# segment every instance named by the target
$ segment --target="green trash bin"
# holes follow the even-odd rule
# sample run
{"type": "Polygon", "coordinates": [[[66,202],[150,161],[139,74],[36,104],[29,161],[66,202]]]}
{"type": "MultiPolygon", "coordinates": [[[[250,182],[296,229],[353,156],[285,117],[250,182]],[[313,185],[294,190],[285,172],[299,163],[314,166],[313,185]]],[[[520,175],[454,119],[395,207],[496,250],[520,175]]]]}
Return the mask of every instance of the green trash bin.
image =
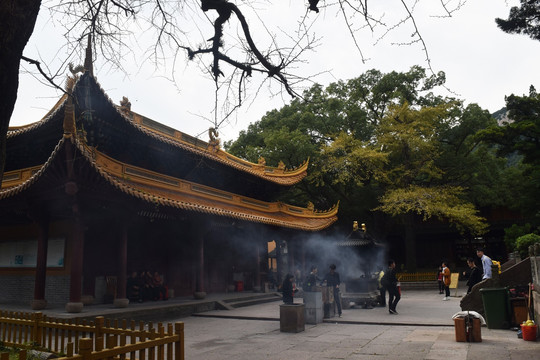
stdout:
{"type": "Polygon", "coordinates": [[[509,292],[508,288],[483,288],[479,290],[481,291],[486,323],[489,329],[506,329],[510,328],[510,309],[509,292]]]}

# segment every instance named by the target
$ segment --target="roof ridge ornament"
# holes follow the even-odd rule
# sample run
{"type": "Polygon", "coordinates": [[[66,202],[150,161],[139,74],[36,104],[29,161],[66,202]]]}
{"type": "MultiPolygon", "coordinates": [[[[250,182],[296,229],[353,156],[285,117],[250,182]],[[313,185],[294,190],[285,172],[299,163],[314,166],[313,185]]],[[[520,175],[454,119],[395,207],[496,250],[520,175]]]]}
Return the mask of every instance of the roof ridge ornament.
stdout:
{"type": "Polygon", "coordinates": [[[131,103],[128,98],[129,97],[123,96],[121,101],[120,102],[120,109],[123,113],[128,114],[131,112],[131,103]]]}
{"type": "Polygon", "coordinates": [[[79,77],[77,74],[80,73],[84,73],[84,67],[81,65],[74,66],[72,62],[68,63],[68,68],[72,76],[67,76],[65,88],[67,93],[71,94],[73,90],[75,84],[79,77]]]}
{"type": "Polygon", "coordinates": [[[220,148],[220,139],[218,138],[219,134],[216,128],[210,127],[208,131],[209,137],[208,148],[211,152],[216,153],[220,148]]]}
{"type": "Polygon", "coordinates": [[[93,62],[92,58],[93,56],[92,45],[92,41],[91,34],[88,34],[88,40],[86,50],[86,54],[84,64],[84,71],[89,73],[92,77],[94,76],[93,67],[93,62]]]}

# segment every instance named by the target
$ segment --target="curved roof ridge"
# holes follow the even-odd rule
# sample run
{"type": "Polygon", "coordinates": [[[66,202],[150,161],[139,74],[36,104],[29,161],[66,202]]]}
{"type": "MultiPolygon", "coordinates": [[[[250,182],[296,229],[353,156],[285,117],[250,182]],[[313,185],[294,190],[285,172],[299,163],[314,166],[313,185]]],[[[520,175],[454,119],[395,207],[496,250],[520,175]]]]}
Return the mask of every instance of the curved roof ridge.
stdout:
{"type": "Polygon", "coordinates": [[[269,203],[220,190],[164,175],[159,174],[133,166],[130,173],[126,171],[126,167],[122,168],[123,163],[117,161],[86,145],[78,139],[74,139],[78,149],[97,172],[108,182],[120,191],[145,201],[181,209],[188,210],[265,224],[308,231],[317,231],[328,227],[337,220],[337,205],[326,212],[321,212],[285,204],[279,202],[269,203]],[[166,197],[166,193],[171,194],[175,193],[186,198],[193,198],[194,202],[166,197]],[[117,163],[98,164],[99,160],[114,161],[117,163]],[[220,207],[211,205],[220,201],[224,206],[220,207]],[[230,208],[244,209],[244,211],[236,211],[230,208]],[[188,189],[189,185],[198,190],[188,189]],[[198,204],[194,199],[201,199],[198,204]],[[139,176],[139,181],[133,180],[139,176]],[[105,159],[97,159],[101,156],[105,159]],[[145,173],[137,173],[138,170],[145,173]],[[264,208],[268,209],[265,213],[264,208]]]}
{"type": "MultiPolygon", "coordinates": [[[[293,185],[301,181],[307,174],[307,168],[309,164],[309,159],[296,168],[290,169],[285,169],[284,166],[274,167],[267,166],[263,164],[257,164],[241,159],[218,148],[213,147],[212,145],[197,138],[193,138],[206,145],[205,149],[189,142],[173,136],[135,121],[126,115],[111,99],[101,86],[96,77],[91,76],[94,80],[101,93],[109,103],[126,122],[133,126],[141,132],[159,141],[214,160],[226,165],[251,174],[260,178],[283,185],[293,185]]],[[[194,137],[174,129],[173,130],[186,138],[192,138],[194,137]]],[[[145,117],[130,110],[130,112],[140,117],[145,117]]],[[[87,72],[82,76],[90,76],[87,72]]]]}
{"type": "MultiPolygon", "coordinates": [[[[20,182],[13,186],[9,186],[10,180],[3,179],[2,185],[6,185],[6,188],[2,189],[0,187],[0,200],[8,197],[13,196],[21,192],[29,187],[37,181],[41,176],[48,168],[52,161],[55,157],[65,140],[63,136],[59,141],[55,147],[53,151],[47,160],[44,164],[38,167],[30,168],[30,174],[28,178],[21,183],[20,182]]],[[[4,173],[4,177],[9,176],[10,174],[19,172],[19,176],[22,176],[21,172],[26,169],[21,170],[8,172],[4,173]]]]}
{"type": "Polygon", "coordinates": [[[58,113],[64,106],[68,97],[68,94],[64,93],[60,99],[56,103],[47,113],[41,120],[28,124],[19,126],[9,127],[7,134],[7,138],[13,137],[30,131],[38,128],[44,125],[58,113]]]}

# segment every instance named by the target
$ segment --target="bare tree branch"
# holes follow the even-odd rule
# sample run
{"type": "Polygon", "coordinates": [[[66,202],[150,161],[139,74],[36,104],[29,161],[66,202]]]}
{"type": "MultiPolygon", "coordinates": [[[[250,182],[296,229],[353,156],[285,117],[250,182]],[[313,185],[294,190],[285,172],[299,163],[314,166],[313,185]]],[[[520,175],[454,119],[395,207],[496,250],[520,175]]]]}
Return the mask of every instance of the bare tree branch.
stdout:
{"type": "MultiPolygon", "coordinates": [[[[405,43],[393,42],[399,45],[421,44],[430,71],[434,74],[428,49],[414,16],[414,7],[423,0],[400,0],[402,12],[397,11],[396,6],[380,11],[382,5],[364,0],[332,0],[321,3],[317,0],[308,0],[295,32],[274,33],[275,29],[269,29],[259,11],[258,4],[249,0],[239,2],[232,0],[183,0],[179,1],[149,0],[58,0],[49,9],[61,18],[68,44],[73,48],[81,48],[82,39],[91,34],[99,55],[116,69],[123,71],[124,56],[133,48],[124,41],[131,39],[138,43],[137,31],[152,32],[153,45],[146,50],[145,57],[137,59],[141,61],[151,60],[157,67],[172,66],[171,74],[173,79],[179,54],[184,51],[188,60],[195,60],[216,84],[216,94],[221,97],[222,120],[214,116],[214,124],[216,128],[230,118],[230,106],[224,103],[232,100],[232,110],[240,107],[248,96],[257,95],[264,85],[279,83],[280,89],[271,93],[273,97],[283,90],[291,97],[301,97],[301,87],[315,80],[313,76],[299,76],[295,67],[307,63],[306,52],[315,50],[320,39],[311,34],[313,24],[325,20],[317,15],[321,11],[328,12],[332,8],[337,10],[336,15],[340,17],[364,63],[368,60],[364,52],[360,30],[365,30],[374,34],[383,30],[376,43],[398,28],[410,24],[414,29],[412,41],[405,43]],[[270,45],[262,45],[260,30],[256,35],[260,38],[255,40],[245,15],[259,19],[270,40],[270,45]],[[186,30],[187,24],[194,24],[200,33],[201,43],[196,45],[193,33],[186,30]],[[252,94],[248,87],[256,75],[260,84],[252,94]],[[397,21],[387,21],[387,12],[399,15],[397,21]],[[236,34],[230,33],[230,29],[237,20],[240,25],[236,34]],[[204,68],[204,57],[212,56],[212,64],[204,68]],[[198,23],[192,18],[198,13],[202,21],[207,20],[207,24],[198,23]],[[214,32],[208,39],[208,31],[214,32]],[[244,12],[248,6],[251,13],[244,12]],[[232,46],[229,40],[237,41],[232,46]],[[261,80],[262,73],[268,76],[261,80]],[[290,45],[284,46],[284,40],[290,45]],[[172,65],[166,64],[171,59],[172,65]]],[[[445,16],[450,16],[465,4],[467,0],[439,0],[445,16]]],[[[214,112],[218,112],[218,105],[214,101],[214,112]]],[[[328,72],[323,69],[318,74],[328,72]]]]}
{"type": "Polygon", "coordinates": [[[65,90],[65,89],[60,86],[54,81],[52,77],[51,77],[42,69],[41,64],[39,61],[22,56],[21,59],[33,65],[35,65],[38,70],[43,77],[44,78],[55,88],[61,91],[62,93],[67,94],[65,90]]]}

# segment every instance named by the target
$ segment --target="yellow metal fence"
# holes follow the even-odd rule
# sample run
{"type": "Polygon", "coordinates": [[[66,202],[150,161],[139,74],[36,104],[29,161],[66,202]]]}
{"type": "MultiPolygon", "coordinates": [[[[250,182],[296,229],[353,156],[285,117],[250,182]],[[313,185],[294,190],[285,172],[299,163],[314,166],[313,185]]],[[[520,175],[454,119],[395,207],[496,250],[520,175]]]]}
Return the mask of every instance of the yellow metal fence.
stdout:
{"type": "MultiPolygon", "coordinates": [[[[181,321],[174,324],[158,324],[130,321],[107,320],[102,317],[96,317],[94,321],[86,321],[49,318],[39,312],[35,313],[27,313],[0,311],[0,340],[5,347],[12,347],[49,352],[55,354],[63,360],[99,360],[103,359],[112,360],[184,360],[184,325],[181,321]]],[[[21,351],[19,360],[26,360],[26,351],[21,351]]],[[[6,354],[2,354],[1,360],[7,360],[6,354]]]]}
{"type": "Polygon", "coordinates": [[[437,272],[419,272],[415,273],[399,273],[395,276],[399,279],[400,282],[413,282],[432,281],[436,281],[437,279],[437,272]]]}

